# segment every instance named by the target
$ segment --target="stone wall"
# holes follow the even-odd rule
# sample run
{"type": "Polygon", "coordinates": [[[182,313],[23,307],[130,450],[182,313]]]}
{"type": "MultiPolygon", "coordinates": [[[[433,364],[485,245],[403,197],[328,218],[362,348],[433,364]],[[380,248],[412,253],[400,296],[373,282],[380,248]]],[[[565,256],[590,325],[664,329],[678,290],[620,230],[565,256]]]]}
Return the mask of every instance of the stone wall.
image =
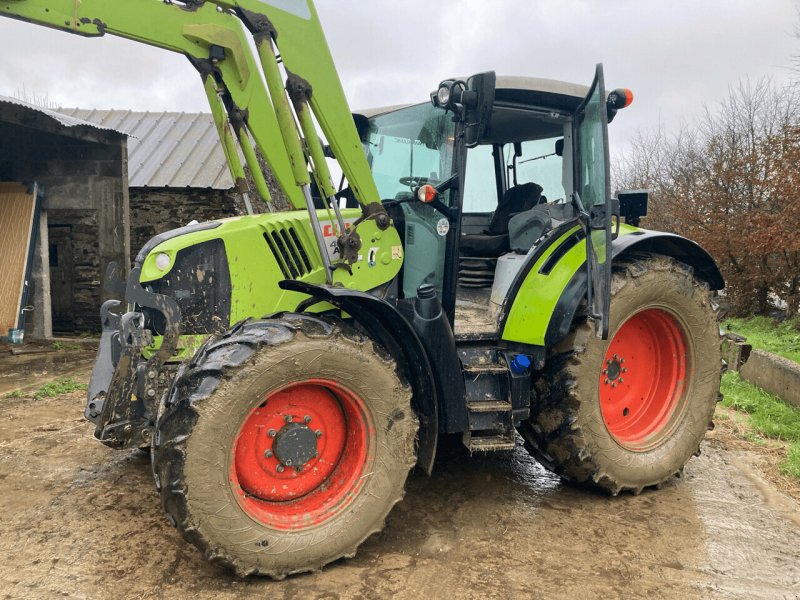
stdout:
{"type": "Polygon", "coordinates": [[[187,188],[129,188],[131,222],[131,261],[148,240],[160,233],[183,226],[194,220],[201,222],[209,220],[245,214],[245,209],[240,195],[231,190],[222,190],[187,188]]]}

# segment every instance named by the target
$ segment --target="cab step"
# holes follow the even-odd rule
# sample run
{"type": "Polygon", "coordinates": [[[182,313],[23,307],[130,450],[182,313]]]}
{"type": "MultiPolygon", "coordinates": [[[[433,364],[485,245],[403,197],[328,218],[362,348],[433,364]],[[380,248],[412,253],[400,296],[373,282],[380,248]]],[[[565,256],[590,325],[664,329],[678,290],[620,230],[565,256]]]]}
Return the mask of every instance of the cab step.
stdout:
{"type": "Polygon", "coordinates": [[[473,345],[460,348],[460,356],[464,378],[469,428],[463,435],[463,442],[470,452],[483,452],[509,450],[516,448],[516,438],[515,423],[528,416],[528,406],[530,391],[530,376],[526,373],[522,376],[513,373],[509,367],[510,361],[494,347],[482,347],[473,345]],[[521,380],[524,385],[519,386],[521,380]]]}
{"type": "Polygon", "coordinates": [[[513,431],[509,433],[496,433],[488,435],[478,435],[474,432],[465,432],[463,441],[470,453],[512,450],[516,447],[516,441],[513,431]]]}

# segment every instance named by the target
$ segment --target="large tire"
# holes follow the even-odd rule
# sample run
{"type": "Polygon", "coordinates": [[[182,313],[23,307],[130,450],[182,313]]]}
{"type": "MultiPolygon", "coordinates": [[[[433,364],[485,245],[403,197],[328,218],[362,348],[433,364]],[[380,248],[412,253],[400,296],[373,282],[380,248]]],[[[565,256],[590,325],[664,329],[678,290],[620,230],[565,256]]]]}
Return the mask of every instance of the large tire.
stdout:
{"type": "Polygon", "coordinates": [[[293,573],[317,570],[337,558],[353,556],[359,544],[382,527],[387,514],[402,497],[408,472],[415,462],[417,420],[411,408],[411,388],[398,377],[395,363],[378,347],[342,322],[289,314],[276,319],[245,322],[218,339],[208,341],[179,373],[160,411],[153,451],[154,473],[165,510],[185,539],[197,546],[208,560],[232,568],[239,576],[258,574],[281,578],[293,573]]]}
{"type": "Polygon", "coordinates": [[[608,341],[595,337],[593,320],[585,318],[576,320],[568,337],[549,352],[545,371],[536,384],[537,397],[532,398],[531,417],[519,427],[527,449],[547,468],[568,480],[617,493],[626,489],[638,494],[644,487],[659,486],[673,475],[679,475],[688,459],[699,453],[699,446],[711,422],[719,391],[721,360],[719,328],[712,296],[707,285],[693,277],[691,268],[666,257],[647,255],[615,266],[611,289],[612,295],[608,341]]]}

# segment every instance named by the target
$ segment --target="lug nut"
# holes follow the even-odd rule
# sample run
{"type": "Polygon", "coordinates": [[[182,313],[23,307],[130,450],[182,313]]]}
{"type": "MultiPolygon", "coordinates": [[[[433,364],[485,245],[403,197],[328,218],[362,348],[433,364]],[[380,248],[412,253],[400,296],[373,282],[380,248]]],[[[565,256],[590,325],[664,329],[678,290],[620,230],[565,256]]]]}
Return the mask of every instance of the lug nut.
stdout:
{"type": "Polygon", "coordinates": [[[622,372],[625,373],[629,370],[626,368],[622,368],[622,372]]]}
{"type": "Polygon", "coordinates": [[[322,431],[318,429],[315,432],[316,437],[318,438],[322,436],[322,431]]]}
{"type": "Polygon", "coordinates": [[[276,431],[273,429],[269,429],[268,432],[269,437],[275,437],[276,435],[276,431]]]}
{"type": "Polygon", "coordinates": [[[609,379],[605,379],[604,383],[607,384],[611,383],[610,382],[610,380],[609,379]]]}
{"type": "Polygon", "coordinates": [[[302,466],[297,466],[299,467],[295,467],[295,469],[294,469],[296,473],[301,473],[302,471],[302,466]]]}
{"type": "Polygon", "coordinates": [[[608,372],[608,370],[607,369],[603,369],[602,372],[602,374],[607,374],[608,372]]]}
{"type": "Polygon", "coordinates": [[[292,460],[290,459],[288,459],[284,461],[284,464],[287,466],[292,466],[292,460]]]}
{"type": "Polygon", "coordinates": [[[267,449],[264,453],[264,455],[266,458],[270,458],[273,456],[273,452],[269,449],[267,449]]]}
{"type": "Polygon", "coordinates": [[[617,388],[616,383],[612,383],[611,386],[612,388],[616,388],[616,386],[617,388]]]}
{"type": "Polygon", "coordinates": [[[619,383],[624,383],[624,379],[623,378],[619,378],[619,383]]]}
{"type": "Polygon", "coordinates": [[[618,359],[618,355],[616,354],[614,354],[613,357],[615,360],[618,359]]]}
{"type": "Polygon", "coordinates": [[[625,362],[624,358],[620,358],[619,361],[621,364],[625,362]]]}
{"type": "Polygon", "coordinates": [[[304,415],[303,422],[307,424],[311,422],[312,420],[311,416],[306,415],[305,417],[304,415]]]}
{"type": "Polygon", "coordinates": [[[278,466],[277,464],[276,470],[279,474],[280,473],[284,472],[284,466],[281,464],[279,464],[278,466]]]}
{"type": "Polygon", "coordinates": [[[293,418],[291,415],[285,415],[284,417],[284,421],[287,423],[291,423],[293,418]]]}

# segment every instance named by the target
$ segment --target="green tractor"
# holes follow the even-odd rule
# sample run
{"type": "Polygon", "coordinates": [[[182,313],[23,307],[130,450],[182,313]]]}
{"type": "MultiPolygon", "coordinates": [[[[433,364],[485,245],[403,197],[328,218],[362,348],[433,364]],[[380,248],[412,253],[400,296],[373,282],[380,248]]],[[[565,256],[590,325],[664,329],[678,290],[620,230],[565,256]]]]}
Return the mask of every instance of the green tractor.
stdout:
{"type": "Polygon", "coordinates": [[[648,206],[646,191],[610,194],[607,125],[632,99],[628,90],[606,91],[600,65],[590,86],[485,73],[443,81],[424,103],[354,114],[349,111],[313,5],[305,0],[124,0],[6,0],[1,14],[88,36],[119,35],[185,54],[201,76],[234,177],[245,194],[243,155],[259,196],[271,200],[257,154],[266,160],[293,209],[191,225],[155,236],[139,253],[129,273],[112,264],[105,287],[114,296],[101,307],[103,333],[85,409],[99,440],[113,448],[150,448],[155,481],[168,518],[207,558],[245,574],[279,576],[316,569],[355,552],[402,497],[410,468],[431,472],[440,438],[458,433],[470,452],[511,451],[519,441],[544,466],[567,480],[615,493],[661,486],[697,454],[718,398],[721,362],[714,296],[725,284],[711,256],[687,238],[637,227],[648,206]],[[327,161],[334,156],[343,172],[343,185],[334,187],[327,161]]]}

